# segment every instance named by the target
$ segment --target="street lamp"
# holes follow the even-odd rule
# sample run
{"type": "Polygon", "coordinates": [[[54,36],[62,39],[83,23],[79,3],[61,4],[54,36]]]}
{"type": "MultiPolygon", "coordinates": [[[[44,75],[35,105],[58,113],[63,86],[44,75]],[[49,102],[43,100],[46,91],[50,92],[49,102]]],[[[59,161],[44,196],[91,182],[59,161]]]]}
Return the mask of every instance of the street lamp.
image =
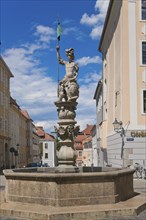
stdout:
{"type": "Polygon", "coordinates": [[[122,121],[118,121],[115,117],[115,121],[111,124],[113,124],[114,130],[116,133],[120,133],[120,135],[122,139],[121,154],[121,160],[123,157],[123,166],[124,164],[124,160],[123,156],[124,148],[125,142],[124,144],[125,131],[123,127],[123,125],[122,121]]]}
{"type": "Polygon", "coordinates": [[[112,123],[114,127],[114,131],[118,133],[122,133],[121,132],[124,128],[122,126],[123,122],[122,124],[122,121],[119,121],[119,123],[115,117],[115,121],[112,123]]]}
{"type": "Polygon", "coordinates": [[[14,168],[14,164],[12,163],[14,163],[13,158],[13,154],[15,150],[14,146],[13,148],[12,146],[9,150],[12,155],[11,164],[10,163],[10,168],[14,168]]]}
{"type": "Polygon", "coordinates": [[[19,144],[15,145],[17,146],[17,155],[18,153],[17,158],[17,167],[19,167],[19,149],[20,145],[19,144]]]}

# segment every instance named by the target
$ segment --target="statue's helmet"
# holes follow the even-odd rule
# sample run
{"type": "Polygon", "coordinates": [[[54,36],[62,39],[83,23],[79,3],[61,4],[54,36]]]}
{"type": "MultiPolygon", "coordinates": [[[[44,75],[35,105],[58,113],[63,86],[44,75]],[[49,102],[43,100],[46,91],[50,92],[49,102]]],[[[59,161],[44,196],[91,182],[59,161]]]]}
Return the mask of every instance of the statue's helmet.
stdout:
{"type": "Polygon", "coordinates": [[[66,55],[69,56],[74,56],[74,49],[72,48],[68,49],[66,49],[66,55]]]}

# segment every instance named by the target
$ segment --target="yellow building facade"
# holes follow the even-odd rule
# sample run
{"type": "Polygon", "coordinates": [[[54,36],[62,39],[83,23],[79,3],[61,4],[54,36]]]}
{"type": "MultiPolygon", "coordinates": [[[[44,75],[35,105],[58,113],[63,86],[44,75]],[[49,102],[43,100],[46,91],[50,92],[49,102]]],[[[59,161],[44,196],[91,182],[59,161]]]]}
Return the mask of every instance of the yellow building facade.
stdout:
{"type": "Polygon", "coordinates": [[[32,120],[26,110],[22,110],[17,103],[10,95],[10,78],[14,76],[13,75],[8,67],[2,57],[0,57],[0,172],[4,169],[2,168],[7,168],[22,167],[27,166],[28,163],[33,162],[33,130],[34,124],[33,126],[32,120]]]}
{"type": "Polygon", "coordinates": [[[124,166],[133,165],[137,162],[146,167],[146,98],[146,0],[111,0],[109,6],[99,45],[99,50],[102,54],[103,61],[102,84],[102,123],[97,127],[100,127],[100,132],[101,144],[101,149],[106,149],[107,153],[106,164],[119,167],[120,166],[124,166]],[[115,132],[112,125],[116,118],[118,122],[122,122],[122,127],[124,134],[119,133],[122,131],[115,132]],[[121,150],[123,155],[121,158],[121,150]]]}
{"type": "Polygon", "coordinates": [[[13,77],[13,75],[8,67],[2,58],[1,56],[0,59],[0,169],[4,168],[2,167],[8,168],[9,166],[9,147],[11,138],[9,134],[9,120],[10,102],[10,86],[9,82],[11,77],[13,77]]]}

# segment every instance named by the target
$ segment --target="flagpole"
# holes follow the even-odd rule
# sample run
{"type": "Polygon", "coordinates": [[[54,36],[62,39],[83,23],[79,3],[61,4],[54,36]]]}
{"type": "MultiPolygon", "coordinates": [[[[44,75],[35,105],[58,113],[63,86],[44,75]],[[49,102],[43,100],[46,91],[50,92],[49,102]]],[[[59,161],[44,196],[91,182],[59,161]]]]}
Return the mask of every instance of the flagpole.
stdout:
{"type": "MultiPolygon", "coordinates": [[[[58,87],[57,92],[58,94],[57,94],[59,98],[59,87],[60,76],[60,72],[59,61],[58,64],[58,87]]],[[[58,44],[59,48],[60,48],[59,38],[58,40],[58,44]]]]}
{"type": "MultiPolygon", "coordinates": [[[[60,39],[60,38],[62,31],[60,24],[60,21],[58,16],[58,23],[57,32],[58,46],[57,46],[59,49],[58,53],[60,53],[60,41],[59,43],[60,39]]],[[[59,61],[58,64],[58,98],[59,96],[59,84],[60,78],[60,74],[59,61]]],[[[60,56],[60,55],[59,54],[59,56],[60,56]]]]}

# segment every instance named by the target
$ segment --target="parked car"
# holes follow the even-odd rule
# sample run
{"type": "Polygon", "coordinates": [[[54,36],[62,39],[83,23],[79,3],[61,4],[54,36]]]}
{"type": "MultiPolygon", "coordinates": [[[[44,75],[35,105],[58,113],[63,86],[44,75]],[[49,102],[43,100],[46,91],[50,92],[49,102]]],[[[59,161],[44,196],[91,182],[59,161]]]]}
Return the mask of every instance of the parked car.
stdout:
{"type": "Polygon", "coordinates": [[[48,163],[44,163],[43,166],[45,167],[49,167],[48,163]]]}
{"type": "Polygon", "coordinates": [[[28,164],[27,167],[41,167],[41,163],[32,162],[28,164]]]}

